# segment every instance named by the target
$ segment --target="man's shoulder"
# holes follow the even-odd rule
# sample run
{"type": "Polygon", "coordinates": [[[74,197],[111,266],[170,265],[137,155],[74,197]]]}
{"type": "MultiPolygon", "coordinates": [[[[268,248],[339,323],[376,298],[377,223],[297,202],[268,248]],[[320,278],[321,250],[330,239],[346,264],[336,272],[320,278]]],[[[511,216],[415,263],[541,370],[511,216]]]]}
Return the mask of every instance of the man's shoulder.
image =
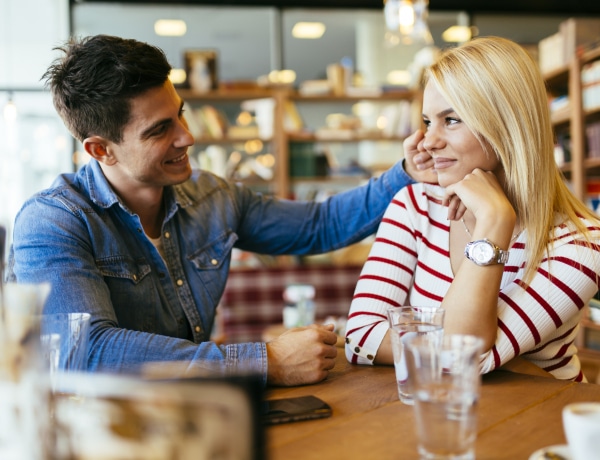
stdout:
{"type": "Polygon", "coordinates": [[[57,176],[54,180],[51,185],[38,191],[33,195],[23,204],[23,208],[34,205],[58,205],[59,202],[64,206],[71,208],[75,207],[80,208],[89,206],[91,202],[89,191],[81,177],[82,171],[72,173],[64,173],[57,176]]]}

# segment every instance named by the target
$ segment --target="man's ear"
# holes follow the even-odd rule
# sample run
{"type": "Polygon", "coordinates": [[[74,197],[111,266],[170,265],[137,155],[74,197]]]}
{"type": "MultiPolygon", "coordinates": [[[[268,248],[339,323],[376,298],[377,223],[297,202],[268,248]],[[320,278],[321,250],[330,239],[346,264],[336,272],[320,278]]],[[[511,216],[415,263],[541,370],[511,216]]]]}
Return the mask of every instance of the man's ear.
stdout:
{"type": "Polygon", "coordinates": [[[91,157],[95,159],[99,162],[107,165],[111,165],[117,162],[111,153],[107,145],[108,143],[103,137],[97,136],[93,136],[88,138],[84,139],[83,144],[84,149],[91,157]]]}

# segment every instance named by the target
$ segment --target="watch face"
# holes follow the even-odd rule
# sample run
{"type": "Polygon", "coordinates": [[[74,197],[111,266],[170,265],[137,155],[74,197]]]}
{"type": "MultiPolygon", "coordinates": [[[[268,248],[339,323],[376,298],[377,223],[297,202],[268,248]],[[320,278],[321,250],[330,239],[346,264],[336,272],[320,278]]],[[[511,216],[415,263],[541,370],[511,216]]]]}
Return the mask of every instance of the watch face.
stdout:
{"type": "Polygon", "coordinates": [[[484,264],[488,263],[492,261],[495,255],[495,250],[491,244],[483,241],[479,241],[472,248],[471,252],[471,256],[475,262],[480,264],[484,264]]]}

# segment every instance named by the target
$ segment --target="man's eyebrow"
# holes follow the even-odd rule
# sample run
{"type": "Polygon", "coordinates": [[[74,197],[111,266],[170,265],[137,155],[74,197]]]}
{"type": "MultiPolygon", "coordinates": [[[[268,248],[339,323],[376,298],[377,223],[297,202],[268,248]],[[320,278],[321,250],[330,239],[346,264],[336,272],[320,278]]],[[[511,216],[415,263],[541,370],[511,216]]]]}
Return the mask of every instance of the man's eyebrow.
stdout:
{"type": "MultiPolygon", "coordinates": [[[[151,125],[142,132],[140,137],[145,139],[146,138],[150,137],[153,131],[159,127],[165,125],[172,124],[172,120],[169,118],[165,118],[167,119],[162,119],[157,121],[151,125]]],[[[184,105],[184,101],[182,99],[180,103],[179,112],[177,113],[181,114],[184,105]]]]}
{"type": "Polygon", "coordinates": [[[172,123],[172,121],[169,117],[165,119],[159,120],[154,123],[147,128],[142,132],[140,137],[145,139],[146,138],[150,137],[153,131],[159,127],[163,125],[167,125],[171,123],[172,123]]]}

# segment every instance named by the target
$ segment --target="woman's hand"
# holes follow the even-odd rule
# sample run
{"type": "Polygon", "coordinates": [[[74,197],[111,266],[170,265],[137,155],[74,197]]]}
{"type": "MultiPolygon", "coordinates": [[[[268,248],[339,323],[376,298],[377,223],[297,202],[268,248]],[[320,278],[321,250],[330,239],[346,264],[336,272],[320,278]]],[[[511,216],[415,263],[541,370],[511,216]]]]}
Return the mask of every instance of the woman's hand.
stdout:
{"type": "Polygon", "coordinates": [[[449,219],[454,220],[460,219],[458,216],[461,209],[467,209],[475,216],[476,224],[482,221],[491,223],[506,222],[512,230],[516,221],[516,214],[497,178],[493,172],[476,169],[471,173],[466,175],[461,181],[446,187],[443,199],[443,204],[449,207],[449,219]]]}
{"type": "Polygon", "coordinates": [[[432,183],[438,184],[437,174],[433,168],[434,162],[431,156],[423,146],[424,134],[421,130],[417,130],[413,134],[406,138],[403,144],[405,160],[404,166],[407,173],[415,180],[419,182],[432,183]]]}

